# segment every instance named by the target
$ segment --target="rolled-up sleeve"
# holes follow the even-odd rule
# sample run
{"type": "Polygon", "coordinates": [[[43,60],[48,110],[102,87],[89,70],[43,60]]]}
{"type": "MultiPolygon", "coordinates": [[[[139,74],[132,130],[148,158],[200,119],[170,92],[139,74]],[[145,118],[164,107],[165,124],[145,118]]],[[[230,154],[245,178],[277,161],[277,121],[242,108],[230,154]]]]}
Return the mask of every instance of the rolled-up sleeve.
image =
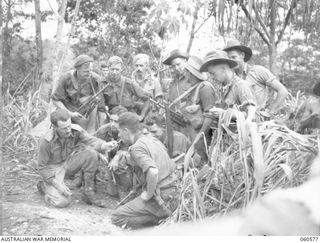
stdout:
{"type": "Polygon", "coordinates": [[[89,135],[85,130],[81,130],[80,133],[79,138],[80,142],[91,147],[97,151],[100,152],[105,152],[102,149],[103,145],[107,143],[106,142],[99,138],[89,135]]]}
{"type": "Polygon", "coordinates": [[[67,96],[67,94],[65,88],[67,77],[65,76],[63,76],[59,78],[57,82],[57,86],[55,88],[52,93],[51,98],[56,101],[61,101],[66,100],[67,96]]]}
{"type": "Polygon", "coordinates": [[[271,73],[268,69],[262,66],[258,65],[254,65],[250,70],[247,77],[246,78],[247,81],[254,83],[258,83],[263,86],[270,86],[271,83],[276,79],[275,75],[271,73]]]}

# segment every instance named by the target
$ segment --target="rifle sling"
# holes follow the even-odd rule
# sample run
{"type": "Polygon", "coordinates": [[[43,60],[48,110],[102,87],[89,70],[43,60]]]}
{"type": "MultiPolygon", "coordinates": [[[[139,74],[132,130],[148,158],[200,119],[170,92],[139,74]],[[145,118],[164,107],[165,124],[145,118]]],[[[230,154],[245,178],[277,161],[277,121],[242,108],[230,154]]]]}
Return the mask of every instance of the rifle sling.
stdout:
{"type": "Polygon", "coordinates": [[[191,87],[178,97],[169,105],[169,109],[170,108],[185,97],[191,93],[200,83],[197,83],[191,87]]]}

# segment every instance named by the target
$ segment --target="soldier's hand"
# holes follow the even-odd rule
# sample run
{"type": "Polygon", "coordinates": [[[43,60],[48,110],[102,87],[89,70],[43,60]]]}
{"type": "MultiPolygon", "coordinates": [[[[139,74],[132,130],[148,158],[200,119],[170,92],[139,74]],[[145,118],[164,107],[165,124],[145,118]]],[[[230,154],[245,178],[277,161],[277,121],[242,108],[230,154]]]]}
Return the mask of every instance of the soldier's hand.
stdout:
{"type": "Polygon", "coordinates": [[[225,110],[217,107],[214,107],[210,109],[209,112],[215,117],[219,117],[220,115],[221,114],[225,112],[225,110]]]}
{"type": "Polygon", "coordinates": [[[153,196],[154,195],[150,195],[146,192],[148,191],[143,191],[140,196],[143,201],[149,201],[153,196]]]}
{"type": "Polygon", "coordinates": [[[111,142],[106,142],[102,145],[101,150],[106,151],[110,151],[118,146],[118,145],[117,141],[109,141],[111,142]]]}
{"type": "Polygon", "coordinates": [[[57,181],[55,180],[57,179],[53,179],[52,182],[51,182],[54,187],[63,195],[67,197],[70,197],[72,194],[70,190],[64,183],[60,183],[57,181]]]}
{"type": "Polygon", "coordinates": [[[80,119],[84,117],[79,113],[77,112],[71,112],[70,114],[71,118],[75,120],[79,120],[80,119]]]}

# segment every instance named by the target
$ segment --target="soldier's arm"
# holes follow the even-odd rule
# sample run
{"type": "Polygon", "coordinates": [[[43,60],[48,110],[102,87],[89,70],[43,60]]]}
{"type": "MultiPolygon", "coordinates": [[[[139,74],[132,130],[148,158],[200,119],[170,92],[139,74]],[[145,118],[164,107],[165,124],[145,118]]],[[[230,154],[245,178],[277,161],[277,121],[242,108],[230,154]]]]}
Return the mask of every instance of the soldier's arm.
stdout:
{"type": "Polygon", "coordinates": [[[201,132],[207,133],[213,122],[213,118],[207,115],[208,114],[210,109],[213,108],[216,101],[216,96],[213,88],[209,86],[206,85],[200,89],[199,94],[201,104],[204,114],[204,120],[201,128],[200,131],[201,132]]]}
{"type": "Polygon", "coordinates": [[[284,103],[285,100],[289,93],[285,86],[283,84],[282,85],[278,79],[276,79],[271,82],[270,81],[270,86],[277,94],[275,99],[272,103],[271,107],[270,108],[270,112],[271,114],[275,114],[278,110],[284,103]]]}
{"type": "Polygon", "coordinates": [[[40,139],[40,144],[38,156],[38,165],[39,173],[44,180],[48,182],[54,178],[55,174],[52,170],[48,169],[48,165],[50,164],[51,153],[50,152],[50,145],[48,141],[44,139],[40,139]]]}
{"type": "Polygon", "coordinates": [[[67,109],[65,105],[64,105],[62,101],[67,99],[67,95],[66,88],[65,88],[68,77],[69,76],[63,75],[65,76],[60,77],[57,83],[57,85],[53,91],[51,96],[52,100],[52,103],[58,108],[68,111],[71,117],[77,119],[81,119],[82,117],[82,115],[77,112],[73,112],[67,109]]]}
{"type": "Polygon", "coordinates": [[[91,147],[97,151],[102,153],[108,151],[112,150],[117,144],[117,142],[116,141],[106,142],[101,139],[90,135],[83,129],[79,126],[78,125],[74,125],[72,126],[77,126],[77,129],[80,134],[79,133],[79,138],[80,142],[91,147]]]}
{"type": "Polygon", "coordinates": [[[156,190],[156,188],[158,181],[158,169],[154,161],[148,154],[144,148],[140,146],[133,146],[130,151],[130,155],[131,157],[135,162],[142,170],[145,173],[146,177],[146,191],[141,194],[141,198],[146,201],[150,200],[154,194],[156,190]]]}
{"type": "Polygon", "coordinates": [[[256,105],[256,101],[251,89],[250,88],[248,84],[244,82],[239,82],[236,87],[236,91],[238,95],[238,99],[240,103],[242,106],[246,106],[247,110],[247,115],[246,119],[250,121],[252,121],[255,117],[255,113],[257,108],[256,105]]]}

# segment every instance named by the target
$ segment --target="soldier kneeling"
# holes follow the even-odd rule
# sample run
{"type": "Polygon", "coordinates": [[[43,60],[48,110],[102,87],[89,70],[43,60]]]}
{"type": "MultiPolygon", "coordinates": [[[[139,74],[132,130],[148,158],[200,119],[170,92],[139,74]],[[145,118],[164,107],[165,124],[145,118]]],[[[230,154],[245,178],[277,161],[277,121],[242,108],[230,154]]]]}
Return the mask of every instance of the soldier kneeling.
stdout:
{"type": "Polygon", "coordinates": [[[105,203],[97,198],[94,189],[94,175],[98,167],[98,152],[103,152],[108,151],[116,145],[115,141],[108,143],[90,135],[78,125],[72,124],[70,115],[67,110],[60,109],[56,109],[50,116],[52,127],[40,141],[40,146],[38,164],[39,172],[43,179],[37,186],[40,194],[44,195],[45,202],[52,206],[61,208],[66,207],[71,203],[71,192],[64,182],[65,176],[72,176],[78,172],[82,172],[84,176],[84,189],[82,198],[87,204],[91,204],[102,207],[106,207],[105,203]]]}

